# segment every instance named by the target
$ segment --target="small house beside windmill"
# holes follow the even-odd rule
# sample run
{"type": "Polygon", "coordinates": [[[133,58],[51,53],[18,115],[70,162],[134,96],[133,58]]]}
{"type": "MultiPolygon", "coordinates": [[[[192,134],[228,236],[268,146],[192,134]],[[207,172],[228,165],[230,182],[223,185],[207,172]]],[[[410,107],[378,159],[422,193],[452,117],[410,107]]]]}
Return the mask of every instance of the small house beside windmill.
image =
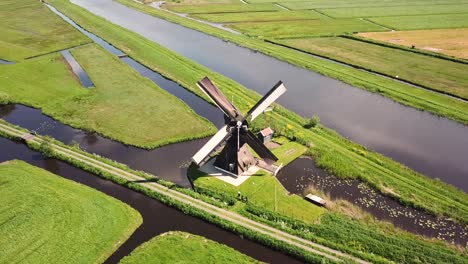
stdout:
{"type": "Polygon", "coordinates": [[[264,144],[271,141],[273,137],[274,131],[269,127],[266,128],[258,132],[258,137],[264,144]]]}

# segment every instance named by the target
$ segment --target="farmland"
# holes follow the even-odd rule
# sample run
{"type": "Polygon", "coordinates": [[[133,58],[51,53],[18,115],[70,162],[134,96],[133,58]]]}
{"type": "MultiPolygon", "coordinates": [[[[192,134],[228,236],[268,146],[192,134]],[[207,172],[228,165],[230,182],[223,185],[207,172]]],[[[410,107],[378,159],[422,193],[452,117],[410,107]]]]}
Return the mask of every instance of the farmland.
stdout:
{"type": "Polygon", "coordinates": [[[198,6],[188,5],[187,6],[183,5],[169,5],[168,9],[175,12],[192,14],[215,13],[221,13],[244,12],[255,12],[270,11],[283,10],[277,6],[270,3],[266,4],[254,4],[250,5],[238,4],[208,5],[202,5],[198,6]]]}
{"type": "Polygon", "coordinates": [[[0,59],[12,61],[17,61],[25,58],[60,50],[90,42],[91,40],[77,31],[71,26],[65,23],[59,18],[55,16],[51,16],[48,8],[35,1],[18,1],[6,0],[0,2],[0,34],[2,37],[0,40],[0,59]],[[14,15],[10,14],[14,11],[14,15]]]}
{"type": "Polygon", "coordinates": [[[227,26],[251,36],[258,36],[274,38],[288,38],[295,37],[318,36],[331,36],[348,33],[357,32],[384,31],[386,29],[378,25],[363,20],[355,19],[341,19],[339,20],[325,19],[319,20],[294,20],[296,21],[255,22],[230,24],[227,26]]]}
{"type": "Polygon", "coordinates": [[[447,60],[440,59],[389,47],[383,47],[369,43],[343,38],[309,38],[305,39],[297,39],[281,40],[280,42],[295,48],[332,59],[393,77],[398,76],[397,78],[422,85],[426,87],[463,98],[468,99],[468,65],[447,60]]]}
{"type": "Polygon", "coordinates": [[[83,89],[66,66],[60,54],[52,54],[6,67],[0,74],[1,91],[11,103],[20,103],[40,108],[47,114],[67,124],[90,131],[96,131],[108,137],[130,144],[148,148],[166,144],[190,138],[205,136],[214,130],[206,129],[207,122],[197,117],[189,107],[163,90],[147,79],[142,77],[123,63],[95,45],[73,49],[72,53],[91,77],[96,87],[89,90],[83,89]]]}
{"type": "Polygon", "coordinates": [[[235,250],[217,242],[193,234],[182,232],[169,232],[160,235],[141,245],[128,256],[123,259],[120,263],[124,264],[151,263],[204,263],[208,260],[213,263],[261,263],[235,250]]]}
{"type": "Polygon", "coordinates": [[[379,17],[369,18],[369,20],[374,22],[396,30],[406,30],[429,29],[454,28],[459,28],[468,27],[468,14],[445,14],[441,15],[436,15],[414,16],[401,16],[383,17],[379,17]]]}
{"type": "Polygon", "coordinates": [[[221,13],[199,14],[194,14],[190,16],[192,17],[212,22],[223,23],[255,22],[274,21],[304,20],[318,19],[324,16],[316,12],[307,10],[308,11],[284,11],[262,12],[251,12],[229,13],[221,13]]]}
{"type": "Polygon", "coordinates": [[[0,228],[0,263],[6,263],[25,262],[30,263],[65,263],[69,262],[92,263],[102,262],[124,242],[142,222],[140,214],[129,206],[113,198],[85,186],[67,180],[21,161],[14,160],[0,164],[0,191],[2,199],[0,217],[2,224],[0,228]]]}
{"type": "Polygon", "coordinates": [[[410,47],[414,45],[416,49],[420,49],[440,53],[459,58],[468,59],[468,44],[465,40],[464,37],[468,35],[468,28],[460,28],[458,29],[446,29],[428,30],[406,31],[380,32],[364,33],[360,33],[359,36],[379,41],[392,43],[393,44],[406,46],[410,47]]]}

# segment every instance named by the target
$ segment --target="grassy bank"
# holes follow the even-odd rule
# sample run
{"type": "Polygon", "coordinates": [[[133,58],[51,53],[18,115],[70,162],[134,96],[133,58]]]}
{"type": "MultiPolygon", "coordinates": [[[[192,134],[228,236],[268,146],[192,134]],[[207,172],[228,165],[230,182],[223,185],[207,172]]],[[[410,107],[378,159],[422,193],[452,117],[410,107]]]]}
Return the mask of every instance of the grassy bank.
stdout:
{"type": "Polygon", "coordinates": [[[0,90],[8,102],[28,105],[42,109],[44,113],[66,124],[89,131],[95,131],[107,137],[129,144],[146,148],[150,148],[170,143],[206,136],[214,132],[214,127],[199,117],[185,104],[157,86],[150,80],[142,77],[135,71],[96,45],[88,45],[71,50],[73,55],[89,75],[96,87],[88,90],[80,86],[73,74],[68,68],[61,55],[57,53],[26,61],[22,63],[5,67],[0,74],[0,90]]]}
{"type": "Polygon", "coordinates": [[[28,57],[35,56],[91,42],[92,41],[80,33],[71,26],[63,21],[52,13],[49,9],[37,0],[25,0],[21,1],[9,0],[2,0],[0,4],[0,35],[2,36],[0,40],[0,59],[12,61],[18,61],[28,57]]]}
{"type": "MultiPolygon", "coordinates": [[[[338,176],[356,178],[366,182],[383,193],[393,197],[402,203],[423,209],[434,214],[449,216],[466,224],[468,208],[468,199],[467,194],[439,181],[429,179],[379,154],[367,150],[363,147],[349,141],[330,130],[321,126],[313,129],[304,129],[306,120],[280,107],[275,107],[274,111],[270,112],[256,120],[252,125],[260,129],[271,124],[267,120],[274,120],[271,125],[277,132],[306,146],[316,146],[310,149],[318,165],[328,170],[338,176]]],[[[103,19],[93,15],[81,8],[66,2],[51,1],[57,8],[86,28],[107,40],[144,64],[170,78],[197,94],[202,94],[195,85],[196,81],[208,74],[219,86],[225,94],[233,95],[238,98],[239,106],[244,111],[253,105],[259,97],[259,95],[220,75],[132,32],[111,24],[103,19]]]]}
{"type": "Polygon", "coordinates": [[[2,199],[0,206],[0,218],[3,223],[0,227],[0,262],[5,263],[23,262],[34,263],[101,263],[117,249],[133,232],[143,222],[139,213],[127,205],[113,198],[87,187],[62,178],[21,161],[11,161],[0,164],[0,191],[2,199]]]}
{"type": "Polygon", "coordinates": [[[141,11],[164,19],[217,37],[266,54],[288,62],[294,65],[310,70],[315,71],[321,74],[335,78],[359,88],[374,92],[390,98],[402,104],[433,113],[437,115],[446,117],[468,125],[468,105],[455,99],[443,95],[435,94],[430,91],[426,91],[382,77],[326,61],[309,56],[304,56],[303,53],[287,48],[270,44],[262,40],[229,33],[223,30],[199,23],[159,10],[127,0],[116,0],[120,3],[141,11]]]}
{"type": "Polygon", "coordinates": [[[137,248],[128,256],[123,259],[119,262],[123,264],[142,263],[227,263],[259,263],[259,262],[229,247],[206,238],[188,233],[178,232],[170,232],[162,234],[141,245],[137,248]]]}
{"type": "Polygon", "coordinates": [[[429,88],[429,89],[456,96],[461,98],[468,99],[468,65],[405,51],[397,49],[384,47],[364,42],[339,37],[337,38],[317,38],[295,39],[281,40],[280,43],[314,54],[322,56],[361,68],[376,72],[403,80],[429,88]]]}

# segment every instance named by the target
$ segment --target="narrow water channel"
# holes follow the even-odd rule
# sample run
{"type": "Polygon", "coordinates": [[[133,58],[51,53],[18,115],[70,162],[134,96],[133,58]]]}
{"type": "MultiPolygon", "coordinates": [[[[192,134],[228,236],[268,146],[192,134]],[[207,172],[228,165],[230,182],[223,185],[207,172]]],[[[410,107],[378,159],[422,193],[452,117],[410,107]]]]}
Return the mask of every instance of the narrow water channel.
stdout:
{"type": "Polygon", "coordinates": [[[341,199],[348,201],[374,216],[377,219],[387,221],[402,229],[431,238],[436,238],[461,245],[466,246],[468,242],[468,227],[454,222],[446,218],[438,218],[422,211],[406,207],[397,202],[392,198],[382,195],[358,180],[344,180],[332,175],[321,169],[316,167],[314,161],[308,158],[299,158],[288,165],[280,171],[277,177],[282,184],[290,193],[294,193],[303,196],[309,193],[308,188],[312,186],[313,188],[329,195],[332,200],[341,199]]]}
{"type": "Polygon", "coordinates": [[[317,114],[325,125],[336,130],[345,137],[364,145],[433,178],[438,178],[468,192],[468,137],[468,127],[455,122],[404,106],[382,96],[364,91],[341,82],[291,65],[273,58],[216,38],[143,13],[109,0],[72,0],[72,2],[114,23],[137,33],[178,53],[231,78],[249,88],[263,94],[279,79],[283,80],[289,91],[279,99],[279,103],[301,115],[308,117],[317,114]]]}
{"type": "Polygon", "coordinates": [[[19,159],[63,177],[88,186],[102,192],[126,203],[139,211],[143,219],[143,223],[132,235],[105,263],[117,263],[120,259],[129,254],[139,245],[147,241],[153,237],[165,232],[177,230],[187,232],[205,237],[226,245],[254,258],[263,261],[271,263],[301,263],[300,261],[251,241],[217,227],[211,224],[194,217],[189,216],[173,208],[167,206],[159,202],[144,195],[103,179],[55,159],[50,159],[45,157],[39,153],[32,151],[23,144],[19,143],[0,137],[0,163],[4,161],[15,159],[19,159]]]}

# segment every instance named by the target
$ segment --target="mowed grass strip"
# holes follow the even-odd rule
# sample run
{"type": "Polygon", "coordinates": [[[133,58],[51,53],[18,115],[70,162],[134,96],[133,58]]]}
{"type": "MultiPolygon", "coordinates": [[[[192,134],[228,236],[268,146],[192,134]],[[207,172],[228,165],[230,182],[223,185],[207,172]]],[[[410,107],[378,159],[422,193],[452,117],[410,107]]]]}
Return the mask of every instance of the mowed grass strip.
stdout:
{"type": "Polygon", "coordinates": [[[271,3],[259,4],[250,4],[246,5],[239,2],[239,4],[218,4],[196,5],[166,5],[165,8],[172,11],[180,13],[198,14],[209,13],[220,13],[243,12],[249,12],[272,11],[279,11],[283,9],[271,3]]]}
{"type": "Polygon", "coordinates": [[[80,33],[67,23],[51,12],[48,8],[38,1],[34,0],[12,1],[14,0],[0,0],[0,59],[12,61],[18,61],[28,57],[34,56],[91,42],[92,41],[80,33]]]}
{"type": "Polygon", "coordinates": [[[409,47],[414,46],[418,49],[445,54],[451,56],[461,58],[468,59],[468,43],[467,39],[468,33],[468,28],[461,28],[457,29],[441,29],[427,30],[405,31],[379,32],[359,33],[360,36],[378,41],[387,42],[398,45],[409,46],[409,47]]]}
{"type": "MultiPolygon", "coordinates": [[[[468,1],[464,0],[399,0],[392,1],[380,0],[375,1],[369,0],[359,0],[355,1],[343,0],[334,0],[330,1],[316,0],[303,1],[291,0],[280,0],[279,3],[287,8],[295,10],[304,9],[331,8],[336,8],[371,7],[388,7],[397,6],[424,5],[447,4],[459,4],[468,3],[468,1]]],[[[251,3],[271,2],[271,0],[247,0],[251,3]]]]}
{"type": "Polygon", "coordinates": [[[227,246],[205,238],[185,232],[176,231],[174,232],[167,232],[155,237],[136,248],[131,254],[120,261],[121,264],[155,263],[159,263],[163,264],[168,263],[261,263],[254,259],[235,250],[227,246]]]}
{"type": "Polygon", "coordinates": [[[132,145],[146,148],[150,148],[194,138],[207,136],[215,131],[214,126],[194,113],[192,109],[179,100],[150,81],[101,48],[94,44],[72,50],[73,55],[89,75],[96,87],[92,89],[83,89],[59,53],[24,62],[19,64],[6,66],[0,74],[0,92],[5,93],[11,103],[20,103],[43,109],[44,113],[66,124],[89,131],[95,131],[107,137],[132,145]]]}
{"type": "Polygon", "coordinates": [[[88,187],[60,177],[51,173],[18,160],[0,164],[0,223],[0,263],[101,263],[117,249],[134,231],[143,222],[140,214],[129,206],[113,198],[88,187]]]}
{"type": "Polygon", "coordinates": [[[323,16],[313,11],[308,10],[306,11],[286,11],[264,12],[254,12],[232,13],[226,13],[204,14],[195,14],[190,16],[192,17],[212,22],[223,23],[255,22],[274,21],[280,21],[303,20],[318,19],[323,17],[323,16]]]}
{"type": "Polygon", "coordinates": [[[289,38],[315,36],[332,36],[347,33],[358,32],[381,31],[385,31],[386,29],[378,25],[359,19],[317,19],[315,20],[285,21],[265,22],[253,22],[233,24],[228,26],[232,28],[251,36],[260,36],[274,38],[289,38]]]}
{"type": "Polygon", "coordinates": [[[415,5],[377,7],[354,7],[322,9],[318,9],[318,11],[332,17],[337,18],[367,17],[399,16],[412,15],[420,15],[443,14],[468,13],[468,4],[453,4],[449,5],[415,5]]]}
{"type": "Polygon", "coordinates": [[[207,189],[213,192],[223,193],[232,197],[237,197],[238,193],[247,198],[248,202],[271,211],[276,211],[282,214],[311,223],[315,222],[326,210],[312,204],[301,197],[294,194],[291,195],[275,177],[262,170],[259,171],[237,187],[214,177],[197,170],[194,170],[189,173],[195,187],[200,188],[207,189]],[[275,204],[275,195],[276,197],[276,207],[275,204]]]}
{"type": "Polygon", "coordinates": [[[406,30],[429,29],[452,28],[459,28],[468,27],[468,14],[445,14],[441,15],[435,15],[413,16],[401,16],[385,17],[381,17],[367,18],[374,22],[396,30],[406,30]]]}
{"type": "Polygon", "coordinates": [[[282,40],[281,42],[292,47],[359,67],[394,77],[427,87],[431,89],[459,97],[468,99],[468,65],[393,48],[385,47],[360,41],[353,40],[345,38],[336,37],[332,38],[318,38],[296,39],[282,40]]]}

